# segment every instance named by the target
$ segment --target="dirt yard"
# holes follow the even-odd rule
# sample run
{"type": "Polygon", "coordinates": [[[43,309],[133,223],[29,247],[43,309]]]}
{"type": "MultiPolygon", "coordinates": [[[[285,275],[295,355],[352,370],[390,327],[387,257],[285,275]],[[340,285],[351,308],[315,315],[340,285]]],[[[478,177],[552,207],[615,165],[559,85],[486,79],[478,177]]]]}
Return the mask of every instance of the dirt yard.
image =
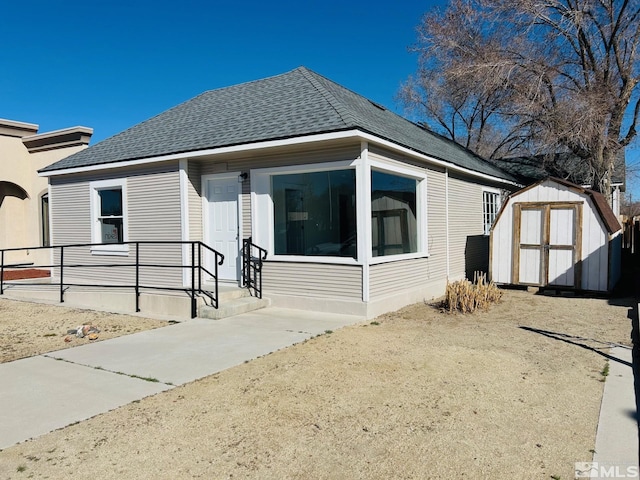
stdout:
{"type": "Polygon", "coordinates": [[[0,364],[17,359],[80,345],[91,342],[88,337],[79,338],[67,332],[83,325],[92,325],[100,330],[95,341],[103,340],[168,325],[166,321],[162,321],[125,315],[118,315],[87,310],[71,309],[53,305],[31,303],[0,299],[0,364]]]}
{"type": "MultiPolygon", "coordinates": [[[[317,479],[572,479],[574,462],[591,460],[604,379],[605,353],[610,343],[630,344],[629,302],[576,298],[555,298],[518,291],[506,291],[503,302],[484,314],[450,316],[422,303],[368,322],[332,332],[201,380],[143,400],[0,452],[0,479],[47,478],[104,479],[108,478],[317,479]]],[[[2,304],[0,326],[13,318],[12,306],[2,304]]],[[[25,343],[42,338],[43,326],[23,336],[25,343]]],[[[50,330],[58,334],[69,325],[61,321],[50,330]]],[[[48,316],[49,307],[38,306],[39,314],[31,317],[48,316]]],[[[85,321],[73,319],[71,325],[85,321]]]]}

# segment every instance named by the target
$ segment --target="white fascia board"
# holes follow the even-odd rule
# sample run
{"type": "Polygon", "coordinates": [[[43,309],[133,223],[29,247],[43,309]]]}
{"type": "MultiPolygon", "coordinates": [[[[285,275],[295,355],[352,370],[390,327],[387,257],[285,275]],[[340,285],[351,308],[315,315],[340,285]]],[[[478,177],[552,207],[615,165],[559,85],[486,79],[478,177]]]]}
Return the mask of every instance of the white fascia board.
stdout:
{"type": "Polygon", "coordinates": [[[168,155],[118,162],[80,167],[76,167],[45,172],[38,172],[39,177],[47,177],[132,166],[185,159],[194,159],[207,156],[294,145],[332,140],[352,138],[377,144],[423,161],[475,177],[518,187],[523,186],[518,183],[474,171],[415,151],[369,133],[356,129],[342,131],[310,135],[277,140],[250,143],[168,155]]]}
{"type": "Polygon", "coordinates": [[[402,153],[432,164],[447,168],[451,171],[456,171],[462,173],[468,174],[468,175],[518,187],[523,187],[519,183],[474,171],[451,163],[446,161],[437,159],[428,155],[417,152],[406,147],[401,146],[392,142],[368,133],[360,132],[361,138],[370,142],[375,143],[394,150],[402,152],[402,153]]]}

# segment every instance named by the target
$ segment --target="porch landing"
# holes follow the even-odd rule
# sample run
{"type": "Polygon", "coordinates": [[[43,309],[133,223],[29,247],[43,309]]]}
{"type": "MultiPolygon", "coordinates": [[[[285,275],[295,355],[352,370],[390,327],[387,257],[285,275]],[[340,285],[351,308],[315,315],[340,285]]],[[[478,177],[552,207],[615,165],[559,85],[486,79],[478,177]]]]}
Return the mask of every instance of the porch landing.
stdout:
{"type": "MultiPolygon", "coordinates": [[[[35,286],[33,280],[29,280],[28,285],[17,282],[4,285],[4,293],[0,298],[58,305],[66,307],[95,310],[168,320],[181,321],[191,319],[191,298],[187,291],[165,291],[141,289],[139,302],[140,312],[135,312],[135,293],[132,288],[116,287],[100,287],[80,286],[64,287],[64,302],[60,303],[60,289],[58,285],[51,285],[47,278],[38,280],[35,286]]],[[[220,319],[256,310],[270,305],[269,299],[251,297],[246,289],[231,285],[219,284],[219,309],[211,307],[209,298],[197,295],[197,316],[201,318],[220,319]]]]}

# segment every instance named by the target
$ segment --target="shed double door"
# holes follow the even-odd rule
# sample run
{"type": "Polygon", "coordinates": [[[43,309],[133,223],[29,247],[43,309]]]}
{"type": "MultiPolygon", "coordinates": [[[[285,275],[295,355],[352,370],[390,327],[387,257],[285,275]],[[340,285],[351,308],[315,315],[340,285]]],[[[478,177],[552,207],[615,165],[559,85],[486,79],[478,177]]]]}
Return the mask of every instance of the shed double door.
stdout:
{"type": "Polygon", "coordinates": [[[515,284],[542,286],[548,285],[580,288],[581,270],[580,272],[582,208],[582,203],[522,203],[514,205],[514,247],[513,276],[515,284]]]}

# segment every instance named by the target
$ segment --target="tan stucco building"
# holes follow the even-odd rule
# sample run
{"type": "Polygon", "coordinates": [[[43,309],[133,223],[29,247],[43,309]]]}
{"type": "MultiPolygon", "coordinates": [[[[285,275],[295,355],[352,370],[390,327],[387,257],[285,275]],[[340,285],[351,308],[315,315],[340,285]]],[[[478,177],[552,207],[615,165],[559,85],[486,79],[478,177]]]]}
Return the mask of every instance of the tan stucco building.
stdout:
{"type": "MultiPolygon", "coordinates": [[[[4,119],[0,119],[0,249],[22,247],[39,247],[49,245],[50,239],[48,200],[48,179],[38,176],[38,170],[79,151],[87,147],[94,129],[79,126],[38,134],[38,125],[4,119]]],[[[17,252],[6,252],[4,263],[31,263],[39,265],[48,263],[51,256],[49,250],[24,250],[17,252]]]]}

